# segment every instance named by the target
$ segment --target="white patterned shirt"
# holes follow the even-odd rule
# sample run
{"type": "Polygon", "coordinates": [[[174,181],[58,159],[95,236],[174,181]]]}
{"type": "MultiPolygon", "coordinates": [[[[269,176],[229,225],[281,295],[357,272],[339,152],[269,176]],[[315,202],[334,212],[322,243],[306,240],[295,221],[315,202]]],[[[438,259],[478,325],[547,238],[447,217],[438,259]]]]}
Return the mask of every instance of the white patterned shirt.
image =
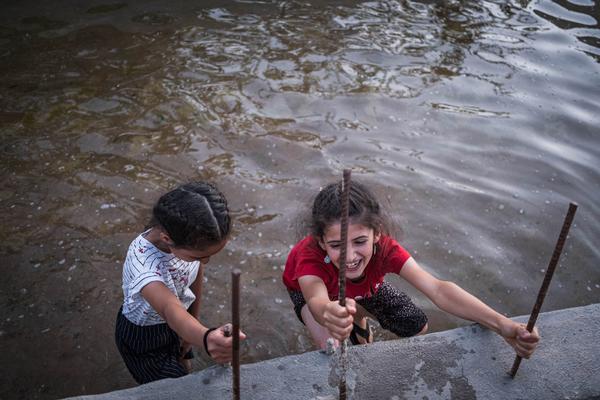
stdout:
{"type": "Polygon", "coordinates": [[[188,262],[180,259],[171,254],[162,252],[153,244],[144,238],[146,231],[135,238],[129,247],[123,270],[123,284],[124,302],[122,312],[125,317],[134,324],[144,326],[165,323],[163,319],[141,295],[142,288],[151,282],[158,281],[163,283],[181,302],[186,309],[193,303],[196,298],[190,287],[197,277],[200,265],[199,261],[188,262]]]}

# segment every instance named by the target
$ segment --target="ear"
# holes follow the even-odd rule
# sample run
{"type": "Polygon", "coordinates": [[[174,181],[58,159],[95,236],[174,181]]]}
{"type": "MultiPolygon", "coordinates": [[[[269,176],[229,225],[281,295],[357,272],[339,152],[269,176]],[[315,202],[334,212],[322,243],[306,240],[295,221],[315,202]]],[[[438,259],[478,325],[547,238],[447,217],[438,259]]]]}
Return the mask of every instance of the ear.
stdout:
{"type": "Polygon", "coordinates": [[[378,243],[379,239],[380,241],[381,236],[381,232],[375,232],[374,235],[374,239],[373,244],[378,243]]]}
{"type": "Polygon", "coordinates": [[[323,241],[322,237],[318,237],[320,238],[317,238],[317,242],[321,248],[325,251],[326,251],[325,244],[323,241]]]}
{"type": "Polygon", "coordinates": [[[173,247],[175,245],[173,241],[167,233],[163,231],[161,231],[160,234],[160,240],[166,243],[168,246],[173,247]]]}

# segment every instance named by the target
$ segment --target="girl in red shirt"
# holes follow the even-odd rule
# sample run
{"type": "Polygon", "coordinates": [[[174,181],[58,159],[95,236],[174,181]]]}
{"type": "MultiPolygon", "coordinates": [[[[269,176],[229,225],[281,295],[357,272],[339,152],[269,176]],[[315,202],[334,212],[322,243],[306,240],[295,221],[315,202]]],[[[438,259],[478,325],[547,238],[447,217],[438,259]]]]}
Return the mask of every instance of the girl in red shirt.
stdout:
{"type": "Polygon", "coordinates": [[[368,188],[352,180],[350,185],[348,237],[346,271],[346,307],[341,307],[338,302],[338,270],[341,242],[341,182],[329,184],[316,197],[313,204],[309,235],[296,244],[289,254],[283,275],[283,281],[289,292],[297,316],[307,327],[316,345],[323,349],[327,347],[327,339],[332,337],[337,341],[349,338],[353,344],[369,343],[373,340],[366,316],[376,318],[382,327],[402,337],[407,337],[425,333],[427,329],[427,317],[410,299],[407,295],[385,282],[384,275],[395,272],[419,290],[441,309],[456,316],[479,323],[501,335],[515,350],[518,355],[529,359],[539,341],[538,331],[528,332],[523,324],[517,323],[495,311],[481,301],[452,282],[439,280],[421,268],[405,249],[388,234],[389,230],[377,200],[368,188]]]}

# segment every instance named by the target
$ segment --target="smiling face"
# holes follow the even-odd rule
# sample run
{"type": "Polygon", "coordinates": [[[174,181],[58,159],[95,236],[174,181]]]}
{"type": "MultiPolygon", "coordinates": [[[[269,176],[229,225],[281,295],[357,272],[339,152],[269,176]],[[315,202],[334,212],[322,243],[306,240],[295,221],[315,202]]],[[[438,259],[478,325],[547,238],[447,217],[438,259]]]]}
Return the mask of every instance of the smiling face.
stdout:
{"type": "MultiPolygon", "coordinates": [[[[361,278],[373,254],[374,244],[378,242],[380,237],[380,233],[375,233],[372,228],[359,224],[354,224],[350,223],[348,227],[348,236],[346,270],[346,275],[347,279],[355,280],[361,278]]],[[[325,230],[323,237],[319,240],[319,244],[327,253],[334,265],[339,268],[340,263],[341,241],[341,224],[338,222],[328,226],[325,230]]]]}

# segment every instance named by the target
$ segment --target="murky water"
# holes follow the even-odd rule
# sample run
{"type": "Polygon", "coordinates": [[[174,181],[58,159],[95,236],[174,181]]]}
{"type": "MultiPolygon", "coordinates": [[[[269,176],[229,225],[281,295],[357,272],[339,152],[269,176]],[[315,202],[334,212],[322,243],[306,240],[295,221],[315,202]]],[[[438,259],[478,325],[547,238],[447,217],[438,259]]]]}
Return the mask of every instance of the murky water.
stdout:
{"type": "MultiPolygon", "coordinates": [[[[246,363],[314,349],[295,317],[280,278],[286,255],[295,238],[295,218],[322,185],[340,177],[342,168],[353,168],[353,177],[371,185],[403,226],[402,242],[428,271],[462,285],[504,314],[518,315],[530,312],[570,200],[580,207],[543,311],[600,302],[599,236],[600,154],[600,6],[591,0],[437,2],[433,1],[329,2],[310,1],[84,2],[64,0],[60,2],[5,2],[0,18],[0,116],[2,185],[1,190],[3,277],[0,292],[1,399],[46,399],[103,392],[134,386],[113,344],[114,317],[121,301],[121,264],[129,242],[141,230],[158,195],[186,179],[212,179],[228,195],[236,220],[234,241],[208,265],[202,317],[211,327],[229,320],[229,272],[233,266],[243,268],[243,329],[248,333],[241,360],[246,363]]],[[[390,280],[409,291],[427,311],[434,331],[467,323],[444,314],[393,276],[390,280]]],[[[194,362],[198,370],[210,364],[202,356],[194,362]]],[[[377,340],[392,338],[377,329],[377,340]]]]}

